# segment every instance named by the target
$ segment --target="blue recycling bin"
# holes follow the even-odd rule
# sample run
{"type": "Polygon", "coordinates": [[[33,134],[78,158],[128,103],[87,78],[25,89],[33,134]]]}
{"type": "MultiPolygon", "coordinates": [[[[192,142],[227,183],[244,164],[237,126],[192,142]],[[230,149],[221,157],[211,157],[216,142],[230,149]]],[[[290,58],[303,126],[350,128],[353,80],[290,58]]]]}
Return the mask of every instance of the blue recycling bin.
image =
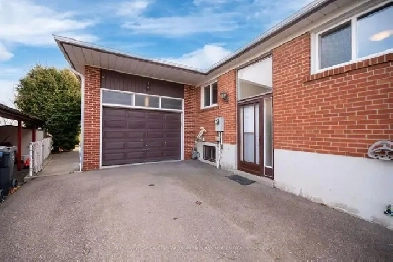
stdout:
{"type": "Polygon", "coordinates": [[[0,195],[6,196],[9,194],[9,190],[13,187],[17,186],[17,182],[14,178],[13,174],[14,160],[14,151],[8,148],[1,148],[0,151],[0,191],[1,191],[0,195]]]}

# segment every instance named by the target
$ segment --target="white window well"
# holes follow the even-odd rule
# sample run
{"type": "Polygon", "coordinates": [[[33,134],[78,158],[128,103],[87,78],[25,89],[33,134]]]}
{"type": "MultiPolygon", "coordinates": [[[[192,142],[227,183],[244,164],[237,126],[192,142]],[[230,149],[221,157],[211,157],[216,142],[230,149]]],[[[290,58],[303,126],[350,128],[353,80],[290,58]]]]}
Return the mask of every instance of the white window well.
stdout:
{"type": "Polygon", "coordinates": [[[381,6],[367,10],[329,28],[315,34],[313,43],[314,47],[313,61],[313,73],[355,62],[364,59],[376,56],[393,51],[393,2],[391,1],[381,6]]]}
{"type": "Polygon", "coordinates": [[[209,84],[209,85],[202,88],[202,90],[201,95],[202,95],[201,99],[202,103],[202,108],[207,107],[209,107],[217,105],[218,91],[218,86],[217,82],[216,82],[209,84]]]}

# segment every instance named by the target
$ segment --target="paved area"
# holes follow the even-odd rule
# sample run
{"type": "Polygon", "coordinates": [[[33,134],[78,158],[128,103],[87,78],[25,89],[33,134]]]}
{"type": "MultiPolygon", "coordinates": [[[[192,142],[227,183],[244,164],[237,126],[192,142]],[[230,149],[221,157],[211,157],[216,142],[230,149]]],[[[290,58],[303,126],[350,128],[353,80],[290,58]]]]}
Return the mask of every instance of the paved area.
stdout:
{"type": "Polygon", "coordinates": [[[63,152],[55,154],[51,154],[48,158],[48,159],[44,164],[44,168],[41,172],[36,175],[38,176],[42,176],[59,175],[72,173],[78,170],[79,170],[79,153],[78,148],[77,148],[72,151],[68,152],[63,152]]]}
{"type": "Polygon", "coordinates": [[[387,261],[393,259],[393,231],[298,197],[258,183],[243,187],[225,177],[228,173],[205,164],[193,162],[167,163],[118,168],[59,176],[38,178],[27,183],[0,206],[0,257],[4,260],[143,260],[251,260],[255,261],[332,259],[345,261],[356,260],[374,260],[387,261]]]}

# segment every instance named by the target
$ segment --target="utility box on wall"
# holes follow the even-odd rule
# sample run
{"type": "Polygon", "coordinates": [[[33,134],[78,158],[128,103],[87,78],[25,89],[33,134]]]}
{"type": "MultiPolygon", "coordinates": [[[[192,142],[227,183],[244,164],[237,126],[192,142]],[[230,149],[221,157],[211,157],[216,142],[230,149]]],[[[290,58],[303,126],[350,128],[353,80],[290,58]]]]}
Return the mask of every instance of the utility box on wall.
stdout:
{"type": "Polygon", "coordinates": [[[224,118],[222,117],[216,117],[215,120],[215,131],[218,132],[223,132],[224,130],[224,118]]]}

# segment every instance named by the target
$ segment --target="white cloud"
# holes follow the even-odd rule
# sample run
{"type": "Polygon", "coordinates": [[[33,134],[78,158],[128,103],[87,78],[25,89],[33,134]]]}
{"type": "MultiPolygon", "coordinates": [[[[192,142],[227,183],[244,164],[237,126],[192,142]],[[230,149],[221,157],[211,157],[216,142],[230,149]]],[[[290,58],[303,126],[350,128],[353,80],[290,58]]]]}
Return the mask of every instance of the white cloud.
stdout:
{"type": "Polygon", "coordinates": [[[0,103],[7,105],[7,106],[14,107],[14,103],[15,91],[15,85],[19,82],[16,80],[0,80],[0,92],[1,94],[0,99],[0,103]]]}
{"type": "Polygon", "coordinates": [[[393,36],[393,30],[386,30],[375,34],[370,37],[370,40],[373,41],[381,41],[391,36],[392,34],[393,36]]]}
{"type": "Polygon", "coordinates": [[[11,59],[14,55],[6,49],[6,47],[0,43],[0,61],[5,61],[11,59]]]}
{"type": "Polygon", "coordinates": [[[139,15],[147,8],[150,3],[149,1],[143,0],[133,0],[129,1],[126,1],[119,4],[117,8],[117,15],[122,16],[135,16],[139,15]]]}
{"type": "Polygon", "coordinates": [[[135,33],[144,33],[161,35],[174,37],[188,35],[196,33],[210,33],[231,31],[238,28],[238,24],[233,19],[231,13],[215,14],[204,13],[204,14],[189,16],[160,17],[156,18],[139,17],[133,21],[124,23],[122,28],[130,29],[135,33]]]}
{"type": "Polygon", "coordinates": [[[11,1],[7,0],[0,0],[0,39],[6,42],[13,43],[17,43],[27,45],[49,45],[54,44],[52,34],[68,34],[78,38],[93,40],[98,39],[94,36],[84,32],[85,29],[95,24],[93,20],[77,19],[74,13],[66,12],[58,12],[49,8],[44,6],[36,5],[31,1],[21,0],[15,0],[11,1]]]}
{"type": "Polygon", "coordinates": [[[179,58],[167,58],[164,60],[179,64],[186,65],[193,68],[202,69],[206,69],[232,53],[228,50],[219,45],[215,44],[209,44],[201,48],[189,53],[183,55],[179,58]]]}

